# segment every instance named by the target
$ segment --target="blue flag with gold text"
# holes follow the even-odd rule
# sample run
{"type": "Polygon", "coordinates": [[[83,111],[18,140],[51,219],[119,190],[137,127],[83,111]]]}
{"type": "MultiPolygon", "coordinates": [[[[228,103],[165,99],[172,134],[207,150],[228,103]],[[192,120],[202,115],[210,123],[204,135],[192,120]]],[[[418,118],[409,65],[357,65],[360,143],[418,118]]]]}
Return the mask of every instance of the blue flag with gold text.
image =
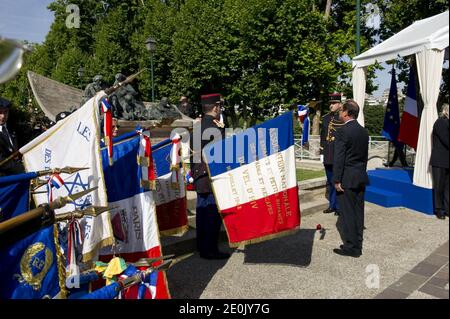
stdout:
{"type": "MultiPolygon", "coordinates": [[[[49,226],[34,233],[6,248],[0,250],[0,299],[40,299],[45,297],[54,298],[60,291],[58,278],[57,263],[53,229],[54,226],[49,226]]],[[[28,173],[0,178],[0,203],[1,221],[17,216],[29,210],[29,191],[30,180],[36,177],[37,173],[28,173]]]]}

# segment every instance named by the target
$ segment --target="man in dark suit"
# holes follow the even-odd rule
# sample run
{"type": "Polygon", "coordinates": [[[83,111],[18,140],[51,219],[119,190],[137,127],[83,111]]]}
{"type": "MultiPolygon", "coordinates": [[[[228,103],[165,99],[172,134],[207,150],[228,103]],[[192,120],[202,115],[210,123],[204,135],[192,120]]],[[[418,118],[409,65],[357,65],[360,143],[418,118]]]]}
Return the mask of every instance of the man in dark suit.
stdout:
{"type": "Polygon", "coordinates": [[[444,103],[442,111],[442,117],[438,118],[434,124],[432,135],[432,151],[430,160],[430,164],[432,167],[433,189],[434,199],[434,210],[438,219],[445,219],[445,216],[449,217],[449,105],[444,103]]]}
{"type": "Polygon", "coordinates": [[[362,253],[363,234],[364,222],[364,202],[365,188],[369,181],[367,173],[368,150],[369,136],[367,130],[360,125],[356,120],[359,112],[359,105],[353,100],[347,100],[343,105],[339,112],[340,119],[344,124],[341,129],[337,132],[335,146],[333,176],[341,211],[340,217],[342,218],[344,244],[338,249],[332,250],[337,254],[345,256],[359,257],[362,253]]]}
{"type": "Polygon", "coordinates": [[[197,195],[196,216],[197,247],[201,258],[210,259],[226,259],[231,255],[219,251],[218,246],[220,230],[222,221],[215,200],[206,165],[203,160],[201,153],[206,145],[211,142],[223,139],[225,135],[225,131],[223,123],[219,121],[221,112],[221,94],[210,94],[201,96],[202,107],[203,115],[200,122],[194,125],[194,132],[191,136],[191,147],[193,154],[191,161],[191,170],[197,195]],[[201,139],[201,143],[198,143],[198,139],[201,139]],[[209,130],[204,135],[205,130],[209,130]],[[200,132],[199,136],[195,132],[200,132]],[[197,125],[201,125],[199,129],[197,125]]]}
{"type": "Polygon", "coordinates": [[[322,212],[325,213],[335,213],[335,215],[339,215],[339,205],[336,196],[336,190],[333,183],[333,172],[334,150],[335,138],[337,130],[342,126],[342,122],[340,120],[338,111],[341,107],[341,93],[333,93],[329,95],[330,112],[323,116],[322,121],[322,128],[320,138],[320,152],[325,171],[326,172],[329,207],[322,212]]]}
{"type": "MultiPolygon", "coordinates": [[[[0,97],[0,163],[9,157],[18,150],[18,146],[16,137],[14,133],[9,131],[6,124],[8,119],[11,103],[7,100],[0,97]]],[[[4,163],[0,167],[0,176],[19,174],[25,171],[18,155],[17,157],[11,159],[4,163]]]]}

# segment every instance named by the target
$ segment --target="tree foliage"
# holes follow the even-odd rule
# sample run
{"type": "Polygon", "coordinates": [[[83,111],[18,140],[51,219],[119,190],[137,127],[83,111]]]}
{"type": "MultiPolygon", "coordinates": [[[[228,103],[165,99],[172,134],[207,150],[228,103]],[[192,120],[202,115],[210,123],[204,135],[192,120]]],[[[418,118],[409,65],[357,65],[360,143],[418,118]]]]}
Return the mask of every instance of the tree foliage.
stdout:
{"type": "MultiPolygon", "coordinates": [[[[159,47],[153,56],[156,94],[157,100],[166,95],[174,104],[182,94],[188,96],[194,105],[199,105],[201,94],[218,92],[225,96],[228,119],[235,125],[244,121],[247,126],[275,115],[281,105],[289,105],[294,102],[305,103],[312,99],[326,100],[328,93],[335,90],[350,92],[351,59],[355,54],[355,4],[353,0],[331,1],[330,17],[325,16],[326,0],[131,0],[127,1],[115,0],[100,1],[92,0],[56,0],[48,6],[56,17],[43,44],[35,45],[17,79],[0,87],[0,94],[12,99],[16,106],[27,106],[29,93],[25,74],[28,69],[73,86],[82,87],[91,81],[93,75],[100,74],[112,85],[116,73],[120,72],[129,75],[145,68],[151,69],[151,57],[144,44],[148,37],[155,38],[159,47]],[[69,3],[80,6],[80,28],[68,28],[66,7],[69,3]],[[83,78],[79,78],[78,71],[81,66],[86,72],[83,78]]],[[[382,19],[380,34],[384,36],[397,31],[421,16],[441,12],[447,6],[440,0],[429,3],[421,0],[396,1],[380,0],[375,2],[379,6],[382,19]]],[[[143,100],[151,100],[151,72],[146,72],[139,76],[136,86],[143,100]]],[[[364,51],[374,44],[376,30],[363,23],[361,47],[364,51]]],[[[362,7],[374,1],[362,0],[362,7]]],[[[369,78],[368,91],[374,89],[369,78]]],[[[363,10],[363,22],[369,13],[363,10]]]]}

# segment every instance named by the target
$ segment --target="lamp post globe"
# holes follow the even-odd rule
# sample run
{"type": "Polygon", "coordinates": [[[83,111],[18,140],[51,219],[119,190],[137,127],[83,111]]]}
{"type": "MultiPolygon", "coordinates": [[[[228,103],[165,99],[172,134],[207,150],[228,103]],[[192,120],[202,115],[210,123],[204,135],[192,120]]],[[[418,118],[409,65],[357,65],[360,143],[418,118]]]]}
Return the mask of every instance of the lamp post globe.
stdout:
{"type": "Polygon", "coordinates": [[[83,85],[84,72],[84,68],[82,66],[78,69],[77,73],[79,80],[80,78],[81,85],[80,85],[82,89],[83,85]]]}

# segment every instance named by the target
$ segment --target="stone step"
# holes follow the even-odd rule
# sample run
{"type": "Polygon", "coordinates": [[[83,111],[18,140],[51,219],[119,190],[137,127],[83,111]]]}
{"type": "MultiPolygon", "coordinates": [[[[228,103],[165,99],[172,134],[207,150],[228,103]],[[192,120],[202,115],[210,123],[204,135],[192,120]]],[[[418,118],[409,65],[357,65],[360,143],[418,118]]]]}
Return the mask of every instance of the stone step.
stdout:
{"type": "Polygon", "coordinates": [[[300,202],[301,215],[304,216],[310,215],[316,213],[323,213],[321,212],[327,208],[328,208],[329,204],[327,200],[325,199],[316,199],[318,200],[310,201],[300,202]]]}
{"type": "Polygon", "coordinates": [[[326,192],[325,188],[318,188],[320,189],[312,190],[299,190],[299,197],[300,203],[308,202],[313,201],[320,199],[326,199],[326,192]]]}
{"type": "Polygon", "coordinates": [[[318,160],[298,160],[296,163],[296,168],[306,169],[318,171],[324,169],[323,163],[322,163],[318,160]]]}

